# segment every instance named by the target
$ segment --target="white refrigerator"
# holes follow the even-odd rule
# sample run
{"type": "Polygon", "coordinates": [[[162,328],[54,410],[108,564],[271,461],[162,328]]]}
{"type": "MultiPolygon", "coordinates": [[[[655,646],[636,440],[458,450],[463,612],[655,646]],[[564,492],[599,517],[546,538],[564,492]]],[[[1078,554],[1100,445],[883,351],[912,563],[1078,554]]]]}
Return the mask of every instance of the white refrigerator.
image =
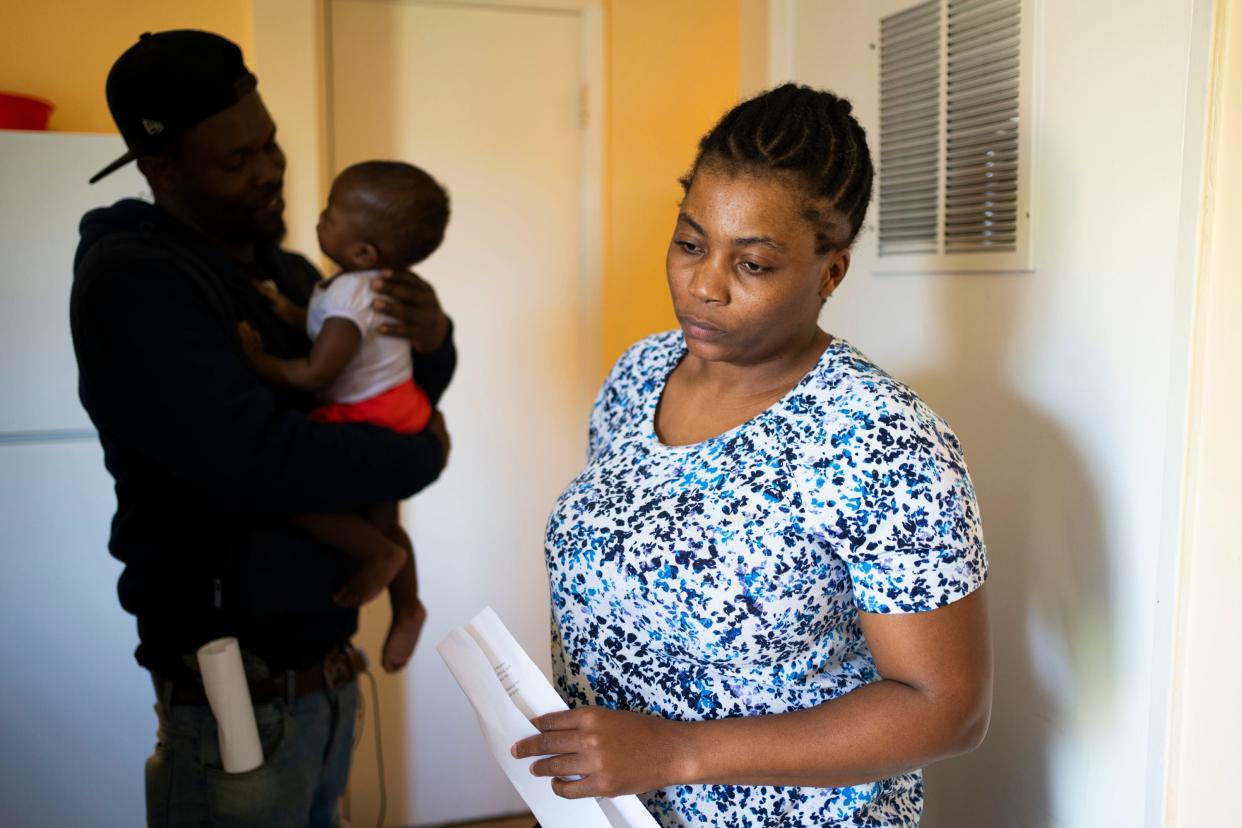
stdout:
{"type": "Polygon", "coordinates": [[[0,396],[0,540],[6,571],[0,581],[0,665],[0,826],[132,826],[144,823],[143,762],[153,747],[156,721],[150,682],[132,659],[137,640],[134,620],[120,608],[114,587],[122,567],[105,550],[115,497],[92,426],[76,397],[77,374],[68,325],[68,302],[79,218],[89,209],[144,192],[146,183],[132,166],[90,187],[87,178],[125,150],[117,136],[0,131],[0,396]]]}

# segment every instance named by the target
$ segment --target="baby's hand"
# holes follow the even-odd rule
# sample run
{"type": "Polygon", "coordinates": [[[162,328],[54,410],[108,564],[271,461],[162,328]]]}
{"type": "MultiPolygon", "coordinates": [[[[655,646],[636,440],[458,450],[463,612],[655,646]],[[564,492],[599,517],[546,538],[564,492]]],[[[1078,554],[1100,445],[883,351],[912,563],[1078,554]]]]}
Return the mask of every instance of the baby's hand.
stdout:
{"type": "Polygon", "coordinates": [[[253,284],[255,289],[266,298],[274,304],[284,297],[283,296],[273,280],[254,281],[253,284]]]}
{"type": "Polygon", "coordinates": [[[256,290],[268,299],[274,312],[281,320],[291,327],[304,328],[306,323],[306,311],[282,294],[274,282],[270,280],[253,282],[256,290]]]}
{"type": "Polygon", "coordinates": [[[249,323],[242,321],[239,325],[239,333],[244,350],[252,362],[259,362],[265,355],[262,337],[249,323]]]}

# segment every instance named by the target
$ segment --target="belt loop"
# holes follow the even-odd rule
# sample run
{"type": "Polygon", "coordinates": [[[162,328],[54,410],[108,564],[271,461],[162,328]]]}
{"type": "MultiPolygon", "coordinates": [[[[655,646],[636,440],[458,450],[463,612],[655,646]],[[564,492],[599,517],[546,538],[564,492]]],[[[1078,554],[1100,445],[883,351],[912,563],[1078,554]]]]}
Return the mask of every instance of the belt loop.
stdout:
{"type": "Polygon", "coordinates": [[[160,708],[160,714],[167,717],[171,712],[174,684],[171,680],[163,679],[152,672],[152,678],[157,697],[157,702],[160,708]]]}
{"type": "Polygon", "coordinates": [[[325,656],[321,666],[321,671],[323,676],[325,695],[330,699],[333,697],[338,678],[337,675],[336,656],[339,651],[334,649],[325,656]]]}
{"type": "Polygon", "coordinates": [[[288,709],[292,711],[296,702],[297,684],[296,672],[290,669],[286,671],[285,675],[286,681],[286,704],[288,709]]]}

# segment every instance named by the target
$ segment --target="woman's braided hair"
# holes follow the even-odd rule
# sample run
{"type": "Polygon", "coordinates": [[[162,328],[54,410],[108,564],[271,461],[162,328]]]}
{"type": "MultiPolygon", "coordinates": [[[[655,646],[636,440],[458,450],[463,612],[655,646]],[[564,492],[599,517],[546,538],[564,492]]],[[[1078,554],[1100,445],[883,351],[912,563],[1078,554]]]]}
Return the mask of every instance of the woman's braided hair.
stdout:
{"type": "Polygon", "coordinates": [[[852,115],[850,102],[829,92],[790,83],[775,88],[743,102],[728,112],[702,140],[691,172],[681,182],[686,191],[702,166],[723,165],[725,169],[745,172],[788,171],[799,176],[814,201],[826,200],[831,208],[827,213],[812,206],[804,212],[816,229],[816,253],[850,247],[861,228],[871,196],[874,173],[864,130],[852,115]],[[842,217],[848,226],[840,227],[842,217]]]}

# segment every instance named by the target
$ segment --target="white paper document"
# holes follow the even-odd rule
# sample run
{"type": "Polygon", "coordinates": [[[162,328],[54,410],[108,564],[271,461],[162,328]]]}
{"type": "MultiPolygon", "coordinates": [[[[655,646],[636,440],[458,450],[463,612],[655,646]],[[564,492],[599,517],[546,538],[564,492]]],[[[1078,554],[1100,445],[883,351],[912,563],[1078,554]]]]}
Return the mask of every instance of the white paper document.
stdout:
{"type": "Polygon", "coordinates": [[[214,640],[200,647],[197,654],[203,686],[212,712],[217,722],[219,748],[224,770],[229,773],[243,773],[261,766],[264,759],[252,704],[237,639],[231,637],[214,640]]]}
{"type": "Polygon", "coordinates": [[[553,687],[489,606],[463,626],[453,629],[436,648],[473,707],[490,751],[543,828],[659,828],[656,821],[635,796],[573,800],[563,799],[552,792],[550,778],[533,776],[528,768],[537,758],[514,759],[509,750],[516,741],[539,733],[529,720],[539,715],[568,709],[553,687]]]}

